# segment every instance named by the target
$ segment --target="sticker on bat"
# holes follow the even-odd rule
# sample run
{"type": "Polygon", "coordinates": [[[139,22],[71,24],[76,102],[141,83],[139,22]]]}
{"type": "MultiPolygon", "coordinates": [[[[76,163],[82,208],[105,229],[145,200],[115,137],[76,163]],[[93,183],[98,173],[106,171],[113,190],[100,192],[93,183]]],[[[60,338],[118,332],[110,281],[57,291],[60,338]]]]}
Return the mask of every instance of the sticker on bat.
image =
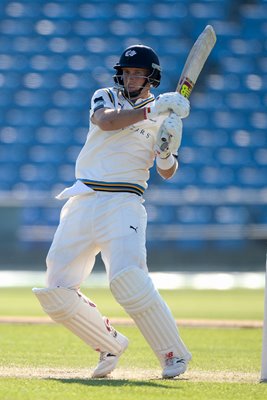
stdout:
{"type": "Polygon", "coordinates": [[[180,92],[185,98],[189,98],[194,86],[194,84],[189,78],[185,77],[183,81],[181,83],[181,87],[180,92]]]}

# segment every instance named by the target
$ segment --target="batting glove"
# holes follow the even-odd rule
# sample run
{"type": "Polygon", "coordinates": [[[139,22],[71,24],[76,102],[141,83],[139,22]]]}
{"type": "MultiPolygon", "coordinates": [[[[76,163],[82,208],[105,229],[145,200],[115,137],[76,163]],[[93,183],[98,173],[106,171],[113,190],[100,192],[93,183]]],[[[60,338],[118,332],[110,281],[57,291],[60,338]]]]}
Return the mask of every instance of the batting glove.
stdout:
{"type": "Polygon", "coordinates": [[[171,113],[163,122],[158,132],[157,137],[156,143],[154,148],[156,155],[163,159],[168,158],[172,154],[176,154],[180,146],[182,138],[182,127],[183,127],[181,118],[174,113],[171,113]]]}
{"type": "Polygon", "coordinates": [[[173,112],[181,118],[185,118],[189,115],[190,109],[190,105],[189,100],[184,97],[180,94],[176,92],[165,93],[160,95],[156,98],[153,106],[146,108],[147,113],[146,115],[148,119],[158,116],[159,114],[166,113],[169,111],[173,112]]]}

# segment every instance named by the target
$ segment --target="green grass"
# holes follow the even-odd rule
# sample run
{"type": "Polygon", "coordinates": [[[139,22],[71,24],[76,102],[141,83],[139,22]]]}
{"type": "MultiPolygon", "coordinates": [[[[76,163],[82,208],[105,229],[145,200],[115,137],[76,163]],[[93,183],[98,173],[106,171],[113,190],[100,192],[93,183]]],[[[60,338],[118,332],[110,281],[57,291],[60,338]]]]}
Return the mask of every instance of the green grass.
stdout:
{"type": "Polygon", "coordinates": [[[69,380],[60,379],[38,380],[34,379],[28,380],[22,380],[6,379],[4,391],[0,389],[0,395],[2,400],[29,399],[52,400],[99,400],[103,399],[116,400],[162,400],[160,399],[181,400],[187,399],[194,400],[225,400],[229,399],[234,400],[265,400],[267,393],[266,386],[262,385],[250,385],[234,383],[228,385],[221,383],[195,382],[189,383],[185,381],[153,381],[145,380],[141,381],[131,380],[118,380],[114,381],[104,380],[100,381],[92,380],[71,379],[69,380]]]}
{"type": "MultiPolygon", "coordinates": [[[[163,290],[160,292],[172,310],[176,318],[223,319],[236,319],[259,320],[263,318],[263,308],[264,290],[250,290],[241,289],[237,290],[222,291],[210,290],[163,290]]],[[[33,294],[30,288],[4,288],[0,290],[0,315],[23,316],[40,316],[44,315],[38,301],[33,294]]],[[[111,317],[123,317],[127,316],[124,311],[113,298],[109,290],[105,289],[87,289],[82,291],[97,304],[104,315],[111,317]]]]}
{"type": "MultiPolygon", "coordinates": [[[[254,383],[227,383],[205,382],[190,382],[190,380],[182,379],[172,381],[119,379],[111,380],[93,380],[82,378],[55,378],[51,377],[44,379],[23,379],[5,378],[0,381],[0,399],[5,400],[22,400],[38,398],[44,400],[65,399],[100,399],[107,396],[110,400],[130,399],[174,399],[178,398],[203,399],[263,399],[267,392],[267,386],[254,383]]],[[[20,325],[15,327],[9,324],[0,326],[2,345],[0,351],[1,365],[6,367],[35,368],[66,368],[75,369],[88,368],[88,378],[91,370],[97,361],[97,355],[91,351],[81,342],[60,326],[20,325]]],[[[202,329],[182,328],[181,333],[194,355],[190,370],[195,371],[211,371],[215,374],[220,371],[242,373],[259,373],[261,338],[261,333],[259,329],[202,329]]],[[[160,371],[154,357],[136,328],[130,327],[124,327],[120,330],[130,338],[130,346],[126,354],[121,358],[119,367],[122,371],[125,368],[154,369],[160,377],[160,371]]]]}
{"type": "MultiPolygon", "coordinates": [[[[178,379],[172,380],[159,380],[161,371],[154,355],[137,329],[132,326],[121,326],[117,328],[130,338],[130,347],[120,360],[116,379],[106,379],[100,380],[90,379],[90,374],[98,359],[97,353],[93,352],[81,341],[64,328],[58,325],[0,324],[0,372],[7,368],[19,368],[19,372],[29,368],[47,370],[51,369],[75,371],[84,371],[78,377],[66,376],[56,377],[53,371],[45,377],[22,378],[0,377],[0,400],[7,400],[94,400],[101,400],[105,398],[112,400],[152,400],[156,399],[225,400],[262,400],[267,398],[267,385],[257,383],[260,376],[262,333],[261,329],[242,329],[180,328],[181,335],[193,354],[193,359],[188,373],[178,379]],[[134,371],[154,371],[154,376],[145,375],[143,379],[119,379],[119,374],[126,370],[134,371]],[[222,378],[225,373],[240,377],[234,382],[224,382],[222,378]],[[253,376],[252,381],[245,378],[249,375],[253,376]],[[209,377],[202,378],[207,371],[209,377]]],[[[161,291],[177,318],[249,319],[261,319],[263,314],[263,291],[251,290],[221,291],[188,291],[161,291]]],[[[43,314],[37,301],[29,289],[0,289],[0,315],[37,316],[43,314]]],[[[87,290],[86,294],[94,300],[105,314],[115,317],[126,315],[106,290],[87,290]]]]}
{"type": "MultiPolygon", "coordinates": [[[[97,361],[98,355],[86,347],[81,340],[72,335],[68,330],[58,325],[26,325],[20,324],[14,327],[12,324],[0,325],[1,340],[0,355],[1,365],[15,365],[19,367],[42,366],[77,368],[86,368],[94,365],[97,361]]],[[[194,354],[194,359],[191,364],[194,369],[206,371],[215,370],[252,372],[259,371],[261,343],[261,329],[224,329],[180,328],[182,337],[194,354]],[[229,354],[236,354],[236,356],[229,357],[229,354]]],[[[117,328],[131,339],[129,350],[131,365],[138,368],[160,369],[154,356],[136,327],[123,326],[117,328]]],[[[120,365],[127,367],[128,361],[126,356],[121,359],[120,365]]]]}

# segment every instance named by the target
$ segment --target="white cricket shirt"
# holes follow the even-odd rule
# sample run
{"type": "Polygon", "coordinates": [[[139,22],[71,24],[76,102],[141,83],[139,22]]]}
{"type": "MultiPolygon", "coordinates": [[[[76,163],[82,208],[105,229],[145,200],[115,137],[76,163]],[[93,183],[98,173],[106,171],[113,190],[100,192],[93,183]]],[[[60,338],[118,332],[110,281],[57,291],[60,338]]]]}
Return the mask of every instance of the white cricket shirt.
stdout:
{"type": "MultiPolygon", "coordinates": [[[[84,180],[90,180],[104,182],[120,182],[136,184],[146,188],[149,177],[149,170],[153,165],[155,157],[153,148],[155,144],[157,132],[166,114],[151,120],[147,119],[122,129],[111,131],[104,131],[90,121],[90,127],[86,141],[77,159],[75,172],[77,179],[84,180]]],[[[114,88],[104,88],[96,91],[93,96],[91,102],[90,118],[95,111],[100,108],[123,109],[135,109],[153,105],[154,99],[153,95],[146,99],[138,99],[134,104],[125,98],[121,92],[114,88]]]]}

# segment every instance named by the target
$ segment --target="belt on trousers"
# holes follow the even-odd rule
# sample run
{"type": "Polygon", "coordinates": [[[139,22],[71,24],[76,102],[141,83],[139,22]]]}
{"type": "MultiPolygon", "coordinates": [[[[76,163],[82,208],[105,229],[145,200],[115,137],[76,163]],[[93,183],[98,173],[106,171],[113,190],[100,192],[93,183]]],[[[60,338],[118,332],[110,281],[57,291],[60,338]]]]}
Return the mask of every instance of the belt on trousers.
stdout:
{"type": "Polygon", "coordinates": [[[112,182],[108,182],[96,181],[84,179],[79,180],[92,189],[96,191],[109,192],[124,192],[133,193],[139,196],[143,195],[145,190],[142,186],[135,184],[130,183],[112,182]]]}

